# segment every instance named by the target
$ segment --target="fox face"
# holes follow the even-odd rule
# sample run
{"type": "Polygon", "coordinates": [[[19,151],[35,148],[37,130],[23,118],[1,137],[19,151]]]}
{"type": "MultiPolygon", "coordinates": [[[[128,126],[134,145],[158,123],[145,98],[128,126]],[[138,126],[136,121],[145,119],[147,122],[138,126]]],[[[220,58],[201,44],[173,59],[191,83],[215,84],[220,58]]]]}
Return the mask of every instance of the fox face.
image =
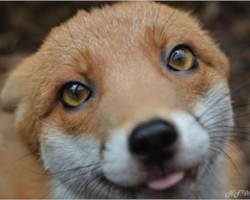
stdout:
{"type": "Polygon", "coordinates": [[[89,13],[81,11],[74,17],[60,26],[53,29],[37,52],[28,58],[16,69],[12,73],[2,93],[2,105],[7,110],[16,110],[16,130],[31,149],[39,153],[45,167],[51,175],[52,181],[51,193],[58,198],[172,198],[219,197],[221,190],[220,181],[210,178],[209,166],[216,168],[222,163],[223,155],[219,149],[223,147],[224,139],[216,140],[216,136],[227,135],[233,125],[233,114],[231,106],[228,83],[229,67],[227,59],[208,35],[189,14],[158,3],[148,2],[128,2],[93,10],[89,13]],[[209,186],[205,193],[200,192],[205,185],[209,186]]]}

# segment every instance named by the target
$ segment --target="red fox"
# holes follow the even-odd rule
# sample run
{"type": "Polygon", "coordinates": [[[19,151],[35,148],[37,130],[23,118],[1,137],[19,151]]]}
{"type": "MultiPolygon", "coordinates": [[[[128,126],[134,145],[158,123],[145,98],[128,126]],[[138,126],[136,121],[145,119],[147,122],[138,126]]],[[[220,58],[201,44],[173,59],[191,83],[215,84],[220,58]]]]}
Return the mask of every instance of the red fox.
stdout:
{"type": "MultiPolygon", "coordinates": [[[[12,133],[1,134],[1,141],[0,174],[0,198],[228,198],[227,192],[244,188],[244,173],[237,174],[226,155],[230,156],[240,169],[244,171],[241,154],[227,147],[227,137],[234,124],[228,80],[229,76],[229,64],[226,57],[194,18],[187,13],[155,2],[125,2],[92,10],[91,12],[80,11],[72,19],[53,29],[37,52],[25,59],[10,75],[1,94],[1,102],[3,110],[11,112],[15,110],[15,125],[12,133]],[[6,171],[11,160],[17,159],[23,155],[28,155],[25,159],[17,161],[14,167],[6,171]]],[[[13,121],[8,126],[13,127],[13,121]]]]}

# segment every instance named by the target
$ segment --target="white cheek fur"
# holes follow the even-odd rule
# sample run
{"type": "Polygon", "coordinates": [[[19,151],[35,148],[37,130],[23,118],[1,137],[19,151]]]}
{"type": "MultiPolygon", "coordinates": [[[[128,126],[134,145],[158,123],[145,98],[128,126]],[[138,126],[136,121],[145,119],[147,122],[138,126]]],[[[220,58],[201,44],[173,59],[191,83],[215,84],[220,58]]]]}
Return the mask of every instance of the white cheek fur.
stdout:
{"type": "Polygon", "coordinates": [[[232,109],[230,92],[228,87],[225,83],[221,82],[219,83],[218,83],[209,90],[197,103],[194,109],[194,114],[199,117],[201,122],[204,126],[208,128],[213,126],[217,124],[217,126],[222,125],[224,123],[231,127],[234,125],[233,117],[233,113],[232,109]],[[222,124],[217,122],[223,122],[222,124]]]}
{"type": "Polygon", "coordinates": [[[97,169],[97,166],[99,166],[100,160],[100,144],[89,139],[81,137],[76,137],[68,135],[62,133],[57,130],[49,130],[49,134],[42,140],[41,147],[41,157],[43,161],[45,168],[53,174],[57,174],[52,182],[52,186],[53,192],[55,198],[65,198],[66,195],[68,199],[69,198],[82,198],[82,196],[78,196],[72,193],[68,188],[74,189],[78,189],[79,185],[84,185],[89,180],[93,177],[92,171],[97,169]],[[70,181],[65,181],[65,180],[73,179],[70,181]],[[60,173],[64,171],[67,173],[60,173]],[[79,174],[83,174],[80,177],[79,174]],[[71,170],[76,169],[78,170],[71,170]]]}
{"type": "Polygon", "coordinates": [[[136,159],[135,159],[129,151],[127,141],[128,137],[126,133],[126,131],[118,131],[111,139],[106,145],[106,149],[108,149],[104,151],[104,163],[102,166],[103,171],[107,178],[116,183],[120,185],[127,186],[134,186],[140,183],[145,179],[147,175],[141,163],[136,159]]]}
{"type": "Polygon", "coordinates": [[[99,145],[93,141],[82,138],[72,136],[60,133],[59,131],[55,130],[54,131],[50,130],[50,133],[46,136],[45,143],[42,143],[41,148],[41,155],[45,165],[46,169],[53,169],[53,167],[57,166],[61,168],[63,167],[66,168],[70,167],[86,165],[90,164],[94,162],[99,162],[99,145]]]}
{"type": "Polygon", "coordinates": [[[180,142],[180,146],[178,154],[175,158],[173,162],[180,166],[185,166],[185,168],[193,167],[194,166],[203,160],[208,156],[209,146],[209,137],[208,133],[194,118],[194,117],[189,114],[182,112],[175,112],[170,115],[170,116],[173,122],[174,122],[179,134],[180,142]]]}

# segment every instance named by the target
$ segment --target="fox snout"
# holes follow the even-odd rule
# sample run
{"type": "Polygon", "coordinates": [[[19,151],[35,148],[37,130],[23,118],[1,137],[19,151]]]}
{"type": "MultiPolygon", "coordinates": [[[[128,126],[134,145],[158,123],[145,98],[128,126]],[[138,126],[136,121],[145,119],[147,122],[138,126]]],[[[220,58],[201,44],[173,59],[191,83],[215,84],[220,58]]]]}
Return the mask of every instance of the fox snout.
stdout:
{"type": "Polygon", "coordinates": [[[143,162],[146,162],[154,164],[159,165],[169,160],[173,157],[176,152],[178,143],[178,133],[175,128],[173,124],[164,120],[160,119],[155,119],[141,124],[134,128],[129,138],[129,149],[131,153],[143,162]]]}

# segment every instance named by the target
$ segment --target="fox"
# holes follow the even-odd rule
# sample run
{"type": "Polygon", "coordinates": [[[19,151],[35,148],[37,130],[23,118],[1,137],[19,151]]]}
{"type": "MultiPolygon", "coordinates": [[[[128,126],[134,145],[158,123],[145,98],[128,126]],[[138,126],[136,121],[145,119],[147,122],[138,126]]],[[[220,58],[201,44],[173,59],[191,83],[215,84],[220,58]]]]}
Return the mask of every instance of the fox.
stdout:
{"type": "Polygon", "coordinates": [[[0,134],[0,198],[153,198],[218,198],[230,198],[230,190],[244,189],[246,182],[242,153],[228,146],[228,138],[234,125],[234,119],[229,84],[230,65],[228,59],[208,32],[202,28],[198,20],[186,11],[177,9],[161,3],[151,2],[121,2],[88,11],[80,11],[67,21],[53,28],[37,51],[23,60],[16,68],[11,71],[1,93],[1,105],[4,111],[14,113],[13,117],[8,114],[8,128],[0,134]],[[237,164],[238,174],[230,161],[237,164]]]}

